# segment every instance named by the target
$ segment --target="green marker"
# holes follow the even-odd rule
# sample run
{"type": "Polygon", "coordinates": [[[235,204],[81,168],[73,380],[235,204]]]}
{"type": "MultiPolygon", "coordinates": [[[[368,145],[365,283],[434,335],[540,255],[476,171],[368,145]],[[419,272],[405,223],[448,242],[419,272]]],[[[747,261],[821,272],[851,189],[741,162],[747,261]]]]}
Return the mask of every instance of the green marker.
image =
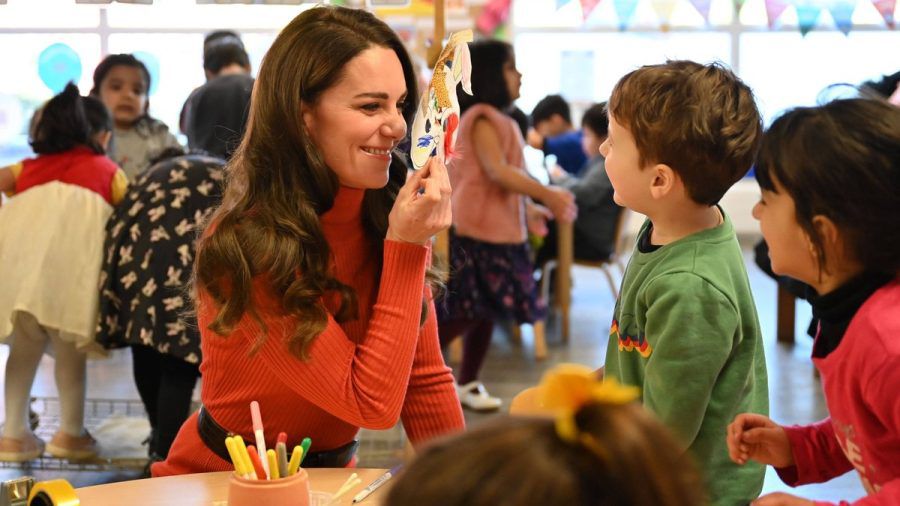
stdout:
{"type": "Polygon", "coordinates": [[[308,437],[306,437],[302,440],[301,445],[303,452],[301,457],[300,464],[302,465],[303,460],[305,460],[308,454],[310,446],[311,446],[311,439],[308,437]]]}

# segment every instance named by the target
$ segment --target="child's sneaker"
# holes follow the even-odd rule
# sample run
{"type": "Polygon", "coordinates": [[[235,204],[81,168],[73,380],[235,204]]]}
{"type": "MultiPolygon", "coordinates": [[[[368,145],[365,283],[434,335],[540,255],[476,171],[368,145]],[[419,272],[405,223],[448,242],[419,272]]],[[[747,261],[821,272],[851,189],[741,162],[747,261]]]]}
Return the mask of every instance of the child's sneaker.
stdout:
{"type": "Polygon", "coordinates": [[[490,411],[498,409],[502,404],[502,400],[496,397],[490,396],[483,384],[477,381],[473,381],[464,385],[456,387],[462,406],[477,411],[490,411]]]}
{"type": "Polygon", "coordinates": [[[0,437],[0,461],[17,462],[23,462],[32,460],[42,456],[46,445],[40,438],[30,433],[21,438],[0,437]]]}
{"type": "Polygon", "coordinates": [[[97,441],[85,430],[83,435],[79,436],[72,436],[58,430],[46,447],[47,453],[58,458],[70,460],[81,460],[90,459],[96,457],[98,448],[97,441]]]}

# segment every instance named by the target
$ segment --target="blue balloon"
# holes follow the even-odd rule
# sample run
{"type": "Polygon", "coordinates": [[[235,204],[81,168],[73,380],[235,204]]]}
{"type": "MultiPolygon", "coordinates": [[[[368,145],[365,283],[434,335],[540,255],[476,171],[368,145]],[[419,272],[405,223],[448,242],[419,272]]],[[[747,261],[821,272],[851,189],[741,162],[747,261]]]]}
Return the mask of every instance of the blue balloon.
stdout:
{"type": "Polygon", "coordinates": [[[76,83],[81,79],[82,65],[79,55],[68,45],[61,43],[55,43],[44,49],[40,54],[38,60],[38,74],[45,85],[55,94],[60,93],[71,80],[76,83]]]}
{"type": "Polygon", "coordinates": [[[158,87],[160,76],[160,64],[158,58],[154,55],[145,51],[137,51],[132,53],[134,57],[141,61],[147,68],[150,75],[151,82],[148,92],[148,96],[154,94],[158,87]]]}

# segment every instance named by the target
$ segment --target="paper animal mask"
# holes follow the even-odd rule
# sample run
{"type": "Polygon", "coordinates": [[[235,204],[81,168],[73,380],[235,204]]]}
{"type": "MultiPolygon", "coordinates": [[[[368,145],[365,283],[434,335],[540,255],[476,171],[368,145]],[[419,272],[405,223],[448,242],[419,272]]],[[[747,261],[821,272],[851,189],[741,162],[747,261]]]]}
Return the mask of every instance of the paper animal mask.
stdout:
{"type": "Polygon", "coordinates": [[[442,162],[452,154],[459,124],[459,105],[456,93],[457,84],[462,83],[463,90],[471,96],[471,59],[467,43],[473,40],[472,30],[464,30],[453,34],[437,60],[430,84],[424,91],[412,126],[411,159],[416,170],[421,169],[427,162],[430,157],[437,156],[442,162]]]}

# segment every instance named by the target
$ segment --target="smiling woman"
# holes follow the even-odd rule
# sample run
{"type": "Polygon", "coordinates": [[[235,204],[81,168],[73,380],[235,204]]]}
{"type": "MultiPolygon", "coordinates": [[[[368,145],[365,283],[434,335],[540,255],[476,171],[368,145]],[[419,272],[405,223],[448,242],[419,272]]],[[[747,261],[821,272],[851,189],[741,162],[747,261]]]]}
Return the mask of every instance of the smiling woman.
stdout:
{"type": "Polygon", "coordinates": [[[324,92],[316,104],[305,108],[303,116],[308,131],[321,152],[326,165],[333,169],[342,185],[359,189],[380,189],[388,183],[388,167],[392,159],[391,150],[406,136],[407,127],[403,115],[407,93],[404,77],[404,70],[396,53],[392,49],[376,46],[365,50],[347,64],[340,82],[324,92]]]}
{"type": "Polygon", "coordinates": [[[386,429],[401,419],[413,444],[464,427],[452,377],[440,354],[434,308],[431,298],[430,237],[451,223],[450,186],[445,166],[435,162],[407,179],[407,168],[391,151],[403,137],[415,108],[405,98],[417,95],[411,61],[396,34],[368,12],[323,6],[300,14],[282,31],[265,57],[256,83],[246,133],[233,158],[224,199],[199,243],[195,267],[197,316],[202,339],[203,409],[184,424],[166,460],[152,467],[154,476],[230,469],[223,441],[229,432],[249,438],[253,433],[247,406],[258,400],[273,446],[275,433],[287,432],[289,448],[307,435],[314,441],[304,466],[341,467],[353,463],[358,428],[386,429]]]}

